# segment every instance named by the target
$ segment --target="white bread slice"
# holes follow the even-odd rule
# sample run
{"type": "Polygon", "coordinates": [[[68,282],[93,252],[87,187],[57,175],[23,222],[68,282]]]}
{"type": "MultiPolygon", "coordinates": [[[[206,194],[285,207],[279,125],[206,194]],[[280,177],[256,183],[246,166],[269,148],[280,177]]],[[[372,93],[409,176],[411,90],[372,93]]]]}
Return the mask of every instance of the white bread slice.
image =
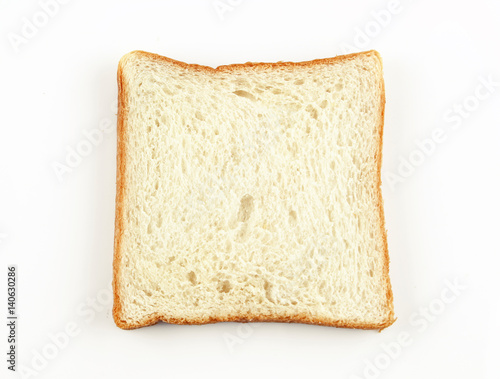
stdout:
{"type": "Polygon", "coordinates": [[[179,324],[199,324],[223,321],[263,321],[296,322],[365,329],[382,329],[394,323],[393,300],[388,271],[389,260],[383,209],[380,174],[385,96],[380,55],[374,51],[298,63],[246,63],[213,68],[188,64],[150,53],[135,51],[124,56],[119,63],[118,159],[114,269],[114,320],[121,329],[134,329],[162,321],[179,324]]]}

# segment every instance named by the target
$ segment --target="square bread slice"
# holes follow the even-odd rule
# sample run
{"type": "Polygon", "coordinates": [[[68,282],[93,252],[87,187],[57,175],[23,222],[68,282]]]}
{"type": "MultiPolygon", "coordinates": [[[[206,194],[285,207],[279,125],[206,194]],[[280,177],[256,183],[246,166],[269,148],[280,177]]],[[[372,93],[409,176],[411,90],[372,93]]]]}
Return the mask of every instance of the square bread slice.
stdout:
{"type": "Polygon", "coordinates": [[[382,141],[385,99],[381,57],[374,51],[297,63],[286,62],[236,64],[214,68],[184,63],[146,52],[134,51],[120,59],[118,71],[119,98],[116,217],[114,262],[114,320],[121,329],[133,329],[157,323],[200,324],[224,321],[259,321],[294,322],[354,328],[382,329],[394,323],[393,299],[388,270],[389,260],[381,190],[382,141]]]}

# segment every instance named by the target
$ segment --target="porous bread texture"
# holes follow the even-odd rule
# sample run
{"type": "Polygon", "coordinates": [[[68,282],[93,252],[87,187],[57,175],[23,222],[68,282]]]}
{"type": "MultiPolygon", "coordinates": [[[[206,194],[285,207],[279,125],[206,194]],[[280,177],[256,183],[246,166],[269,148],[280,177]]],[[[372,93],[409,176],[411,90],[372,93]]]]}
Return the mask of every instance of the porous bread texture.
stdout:
{"type": "Polygon", "coordinates": [[[162,320],[169,323],[198,324],[222,321],[284,321],[370,329],[382,329],[394,323],[393,301],[388,272],[389,261],[382,204],[380,171],[384,106],[385,101],[381,59],[375,51],[300,63],[253,64],[222,66],[216,69],[187,64],[149,53],[135,51],[122,57],[118,69],[119,95],[117,200],[114,269],[114,320],[120,328],[129,329],[150,325],[162,320]]]}

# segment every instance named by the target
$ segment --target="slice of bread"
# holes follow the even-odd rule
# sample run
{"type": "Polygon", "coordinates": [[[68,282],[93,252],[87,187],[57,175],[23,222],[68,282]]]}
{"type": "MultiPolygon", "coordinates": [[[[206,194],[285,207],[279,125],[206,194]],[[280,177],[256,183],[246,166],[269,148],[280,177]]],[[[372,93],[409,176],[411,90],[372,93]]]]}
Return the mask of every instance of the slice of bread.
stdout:
{"type": "Polygon", "coordinates": [[[375,51],[297,63],[246,63],[213,68],[183,63],[151,53],[134,51],[120,59],[118,71],[119,96],[117,190],[114,265],[114,320],[121,329],[132,329],[162,322],[180,324],[200,324],[224,321],[262,321],[295,322],[365,329],[382,329],[394,323],[393,300],[388,271],[389,261],[381,191],[382,138],[385,100],[381,58],[375,51]]]}

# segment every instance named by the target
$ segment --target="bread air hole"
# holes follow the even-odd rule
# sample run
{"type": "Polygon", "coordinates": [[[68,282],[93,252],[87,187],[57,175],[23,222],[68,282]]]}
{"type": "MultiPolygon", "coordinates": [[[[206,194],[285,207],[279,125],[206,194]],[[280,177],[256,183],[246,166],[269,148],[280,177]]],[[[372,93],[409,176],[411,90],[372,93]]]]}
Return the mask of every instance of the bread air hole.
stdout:
{"type": "Polygon", "coordinates": [[[165,84],[162,89],[165,94],[169,96],[172,96],[173,94],[173,93],[165,84]]]}
{"type": "Polygon", "coordinates": [[[250,195],[246,194],[241,198],[240,203],[240,207],[238,212],[237,221],[242,222],[247,222],[249,219],[254,209],[254,198],[250,195]]]}
{"type": "Polygon", "coordinates": [[[202,121],[206,120],[205,119],[203,115],[200,111],[196,111],[195,113],[195,117],[199,120],[202,121]]]}
{"type": "Polygon", "coordinates": [[[252,101],[256,101],[256,100],[255,96],[248,92],[243,90],[238,90],[233,92],[235,95],[246,98],[252,101]]]}
{"type": "Polygon", "coordinates": [[[275,303],[275,301],[273,297],[273,285],[266,280],[264,282],[264,287],[266,299],[272,303],[275,303]]]}
{"type": "Polygon", "coordinates": [[[229,293],[232,288],[230,281],[226,280],[224,280],[218,284],[218,291],[221,293],[229,293]]]}
{"type": "Polygon", "coordinates": [[[318,117],[318,111],[310,104],[306,107],[306,111],[309,112],[310,116],[314,119],[317,119],[318,117]]]}

